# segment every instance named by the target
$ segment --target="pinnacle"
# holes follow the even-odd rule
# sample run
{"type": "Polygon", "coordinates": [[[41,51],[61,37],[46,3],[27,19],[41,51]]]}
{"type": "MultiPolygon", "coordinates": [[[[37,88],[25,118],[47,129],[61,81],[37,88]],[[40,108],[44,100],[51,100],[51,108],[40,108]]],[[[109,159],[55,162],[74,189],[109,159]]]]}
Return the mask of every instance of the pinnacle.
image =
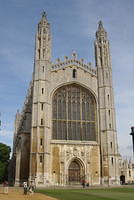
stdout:
{"type": "Polygon", "coordinates": [[[96,33],[96,37],[99,38],[101,37],[99,36],[102,36],[106,38],[107,38],[107,33],[105,29],[104,30],[103,22],[100,20],[98,23],[98,29],[96,33]]]}
{"type": "Polygon", "coordinates": [[[45,11],[43,10],[42,14],[42,18],[47,18],[47,15],[45,11]]]}
{"type": "Polygon", "coordinates": [[[47,14],[43,9],[41,21],[44,22],[48,21],[47,20],[47,14]]]}
{"type": "Polygon", "coordinates": [[[104,30],[103,23],[101,20],[98,22],[98,30],[104,30]]]}

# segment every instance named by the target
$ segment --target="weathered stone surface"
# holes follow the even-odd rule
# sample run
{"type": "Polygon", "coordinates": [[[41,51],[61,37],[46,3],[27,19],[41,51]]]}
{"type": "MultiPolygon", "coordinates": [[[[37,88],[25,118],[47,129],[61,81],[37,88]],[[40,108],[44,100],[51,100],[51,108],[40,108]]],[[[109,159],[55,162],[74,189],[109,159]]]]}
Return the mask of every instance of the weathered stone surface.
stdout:
{"type": "Polygon", "coordinates": [[[95,52],[96,68],[92,67],[91,63],[87,63],[82,59],[78,59],[76,53],[73,52],[72,58],[65,57],[64,61],[58,59],[56,64],[51,62],[51,36],[49,24],[47,18],[43,16],[38,26],[36,37],[35,60],[33,78],[21,117],[16,123],[17,130],[15,135],[16,141],[14,144],[14,148],[16,152],[16,182],[22,182],[22,178],[24,171],[20,168],[28,166],[25,161],[29,157],[29,174],[27,175],[27,179],[35,181],[37,185],[41,186],[54,185],[52,184],[66,185],[72,183],[76,184],[80,183],[83,179],[93,185],[98,185],[101,183],[119,184],[119,169],[117,137],[115,118],[114,95],[112,85],[112,73],[110,59],[109,42],[107,38],[107,34],[101,22],[96,34],[95,47],[95,52]],[[58,134],[61,132],[67,136],[71,133],[77,135],[79,132],[81,138],[79,141],[77,136],[73,140],[64,137],[61,139],[53,139],[54,123],[54,119],[57,124],[65,121],[67,129],[63,125],[55,128],[58,134]],[[64,111],[61,115],[59,114],[63,109],[63,105],[57,103],[55,108],[57,113],[55,118],[53,117],[54,103],[54,96],[59,88],[65,88],[68,92],[64,93],[57,93],[57,99],[63,99],[62,96],[67,95],[65,102],[64,102],[66,106],[64,111]],[[94,131],[93,126],[95,123],[95,139],[83,140],[84,136],[81,134],[92,134],[94,131]],[[69,85],[71,86],[75,85],[77,89],[69,99],[69,85]],[[27,144],[23,143],[25,136],[21,133],[28,131],[30,135],[27,144]],[[89,110],[84,110],[90,101],[92,105],[89,110]],[[79,109],[80,116],[76,119],[74,116],[78,114],[79,109]],[[30,152],[23,149],[28,149],[28,144],[30,147],[30,152]],[[90,119],[86,120],[89,113],[90,115],[90,119]],[[72,111],[70,119],[68,116],[72,111]],[[80,88],[80,95],[77,94],[80,88]],[[66,117],[62,118],[63,113],[66,117]],[[91,129],[88,129],[89,123],[91,129]],[[75,104],[77,104],[76,110],[75,108],[75,104]],[[85,95],[90,92],[90,95],[85,95]],[[71,111],[68,111],[70,106],[71,111]],[[24,164],[21,166],[21,162],[24,164]]]}

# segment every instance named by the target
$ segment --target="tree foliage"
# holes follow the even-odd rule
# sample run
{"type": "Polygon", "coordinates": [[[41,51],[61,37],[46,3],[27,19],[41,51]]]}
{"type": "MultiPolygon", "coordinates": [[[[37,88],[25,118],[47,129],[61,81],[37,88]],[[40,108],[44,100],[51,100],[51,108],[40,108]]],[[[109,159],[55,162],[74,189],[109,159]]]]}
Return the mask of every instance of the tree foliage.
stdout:
{"type": "Polygon", "coordinates": [[[8,177],[8,167],[10,156],[11,148],[5,144],[1,143],[0,144],[0,183],[1,183],[5,180],[3,179],[7,179],[8,177]]]}

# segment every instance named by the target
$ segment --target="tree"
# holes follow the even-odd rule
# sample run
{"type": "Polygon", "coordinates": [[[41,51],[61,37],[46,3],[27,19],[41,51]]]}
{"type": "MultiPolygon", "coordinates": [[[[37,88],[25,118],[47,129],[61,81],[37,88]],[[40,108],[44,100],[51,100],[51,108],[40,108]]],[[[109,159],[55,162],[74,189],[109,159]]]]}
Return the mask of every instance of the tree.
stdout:
{"type": "Polygon", "coordinates": [[[10,156],[11,148],[5,144],[1,143],[0,144],[0,182],[1,184],[4,180],[5,178],[7,181],[8,177],[8,168],[9,160],[10,156]]]}

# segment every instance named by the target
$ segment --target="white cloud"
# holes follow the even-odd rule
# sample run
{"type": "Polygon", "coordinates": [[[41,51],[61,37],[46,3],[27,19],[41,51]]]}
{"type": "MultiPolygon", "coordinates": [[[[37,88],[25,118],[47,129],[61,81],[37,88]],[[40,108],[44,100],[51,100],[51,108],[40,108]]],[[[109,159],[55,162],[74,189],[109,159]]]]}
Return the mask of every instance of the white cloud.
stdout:
{"type": "Polygon", "coordinates": [[[6,139],[9,139],[13,137],[13,131],[4,129],[0,130],[0,136],[6,139]]]}

